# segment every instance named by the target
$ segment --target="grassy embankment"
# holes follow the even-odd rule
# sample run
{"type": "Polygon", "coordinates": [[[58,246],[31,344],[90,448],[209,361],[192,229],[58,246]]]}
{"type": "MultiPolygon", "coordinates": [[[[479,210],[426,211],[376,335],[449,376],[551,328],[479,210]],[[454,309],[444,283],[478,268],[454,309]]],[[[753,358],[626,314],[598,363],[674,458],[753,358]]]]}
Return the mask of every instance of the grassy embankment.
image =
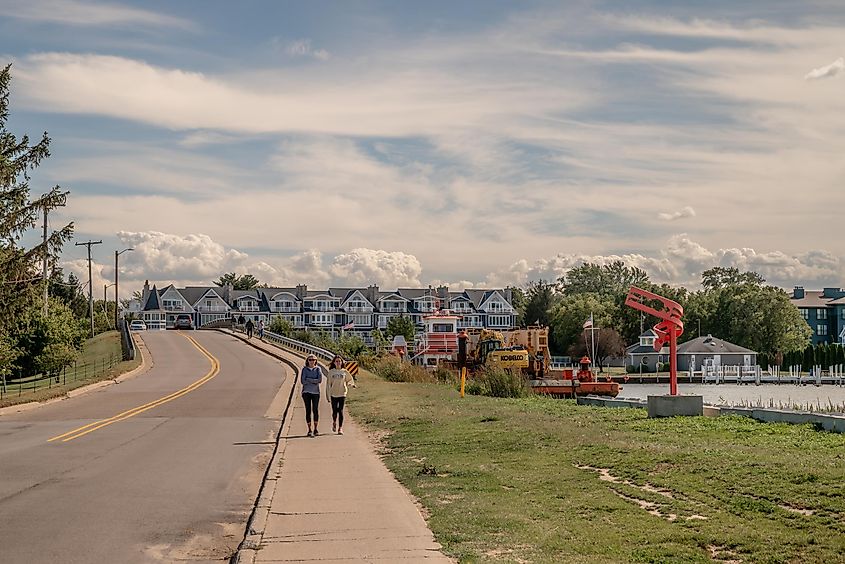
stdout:
{"type": "Polygon", "coordinates": [[[800,426],[761,423],[738,417],[648,419],[644,410],[580,407],[572,401],[543,398],[506,399],[472,396],[462,398],[448,385],[387,382],[362,371],[359,388],[350,395],[350,412],[381,439],[386,464],[426,508],[429,524],[447,553],[465,562],[486,561],[533,562],[845,562],[845,437],[800,426]]]}
{"type": "Polygon", "coordinates": [[[35,401],[43,401],[64,395],[70,390],[102,380],[114,378],[139,366],[141,361],[139,354],[134,361],[120,361],[122,354],[120,336],[117,331],[108,331],[86,341],[77,361],[60,374],[58,383],[53,379],[39,379],[34,390],[31,383],[23,382],[23,388],[20,392],[17,381],[8,382],[6,392],[0,400],[0,407],[35,401]]]}

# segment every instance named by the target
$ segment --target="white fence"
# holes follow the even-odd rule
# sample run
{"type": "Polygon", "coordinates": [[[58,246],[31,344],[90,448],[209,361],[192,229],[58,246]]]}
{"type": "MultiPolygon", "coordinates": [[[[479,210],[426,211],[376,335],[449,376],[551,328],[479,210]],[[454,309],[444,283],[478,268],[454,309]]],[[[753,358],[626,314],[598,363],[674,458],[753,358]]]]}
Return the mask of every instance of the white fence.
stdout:
{"type": "Polygon", "coordinates": [[[801,373],[801,366],[791,366],[786,372],[775,366],[771,366],[765,371],[759,366],[720,365],[703,367],[702,371],[688,371],[691,382],[698,380],[704,383],[711,383],[754,384],[758,385],[766,383],[803,385],[810,384],[817,385],[828,384],[845,386],[845,365],[839,364],[823,371],[821,366],[814,366],[809,373],[801,373]]]}

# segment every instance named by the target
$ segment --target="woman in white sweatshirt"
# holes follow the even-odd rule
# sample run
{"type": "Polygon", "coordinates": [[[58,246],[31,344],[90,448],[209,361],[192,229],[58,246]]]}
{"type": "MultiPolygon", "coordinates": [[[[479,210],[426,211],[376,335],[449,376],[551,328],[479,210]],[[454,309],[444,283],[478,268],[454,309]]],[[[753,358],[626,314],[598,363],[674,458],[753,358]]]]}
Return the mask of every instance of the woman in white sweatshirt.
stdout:
{"type": "Polygon", "coordinates": [[[344,367],[344,360],[339,355],[335,355],[330,365],[327,377],[326,391],[327,399],[331,404],[332,410],[332,431],[337,431],[337,435],[343,435],[342,429],[344,417],[343,412],[345,400],[348,392],[348,386],[357,387],[353,377],[344,367]]]}

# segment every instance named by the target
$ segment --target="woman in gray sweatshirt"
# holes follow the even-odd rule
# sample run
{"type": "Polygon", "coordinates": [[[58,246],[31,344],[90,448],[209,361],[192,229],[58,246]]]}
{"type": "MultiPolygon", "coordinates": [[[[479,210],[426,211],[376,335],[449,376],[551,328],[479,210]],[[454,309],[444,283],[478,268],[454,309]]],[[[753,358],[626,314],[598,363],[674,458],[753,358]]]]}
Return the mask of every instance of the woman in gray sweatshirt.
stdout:
{"type": "Polygon", "coordinates": [[[310,353],[306,359],[306,363],[301,372],[300,377],[302,388],[302,396],[305,404],[306,412],[306,421],[308,428],[307,436],[311,437],[319,434],[318,430],[320,389],[320,384],[322,380],[322,372],[317,363],[317,357],[310,353]],[[312,429],[312,411],[313,413],[313,432],[312,429]]]}

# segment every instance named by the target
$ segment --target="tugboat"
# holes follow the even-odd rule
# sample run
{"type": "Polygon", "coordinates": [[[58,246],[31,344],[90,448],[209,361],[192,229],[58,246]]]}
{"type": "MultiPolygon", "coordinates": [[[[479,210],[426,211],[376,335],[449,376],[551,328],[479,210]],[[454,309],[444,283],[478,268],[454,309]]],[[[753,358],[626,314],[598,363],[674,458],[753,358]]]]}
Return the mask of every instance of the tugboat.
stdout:
{"type": "Polygon", "coordinates": [[[528,382],[535,393],[546,394],[556,397],[573,397],[579,395],[595,395],[611,397],[617,397],[620,387],[618,383],[610,381],[598,381],[590,368],[591,364],[591,359],[585,356],[580,359],[578,372],[573,368],[565,368],[561,370],[548,371],[546,378],[533,379],[528,382]]]}

